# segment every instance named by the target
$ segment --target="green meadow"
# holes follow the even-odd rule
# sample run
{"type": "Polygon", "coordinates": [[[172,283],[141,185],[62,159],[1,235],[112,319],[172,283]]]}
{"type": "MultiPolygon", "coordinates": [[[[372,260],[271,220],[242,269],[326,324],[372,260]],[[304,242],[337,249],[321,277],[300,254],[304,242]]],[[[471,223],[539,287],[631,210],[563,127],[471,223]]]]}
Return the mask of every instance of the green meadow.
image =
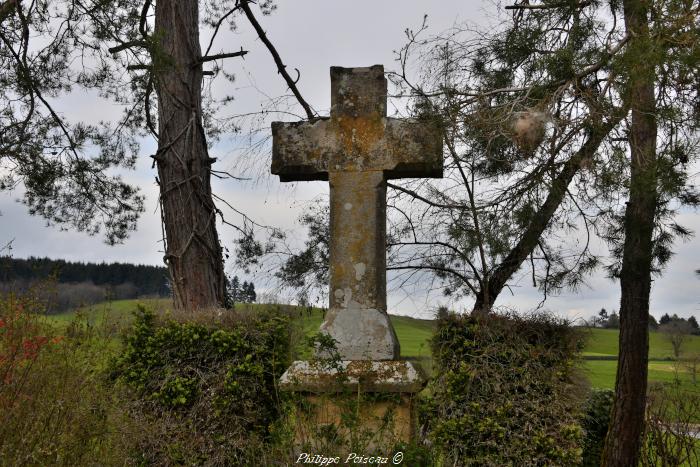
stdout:
{"type": "MultiPolygon", "coordinates": [[[[618,329],[585,329],[588,336],[583,354],[582,368],[592,387],[610,389],[614,388],[617,366],[616,357],[618,353],[618,329]]],[[[666,336],[658,332],[650,332],[648,376],[649,382],[670,383],[678,380],[682,382],[686,390],[700,390],[692,384],[691,377],[686,368],[681,362],[673,361],[673,352],[672,347],[666,336]]],[[[700,336],[688,336],[682,347],[682,352],[687,355],[694,354],[700,354],[700,336]]]]}
{"type": "MultiPolygon", "coordinates": [[[[586,356],[616,356],[618,353],[618,330],[614,329],[586,329],[585,331],[589,337],[583,355],[586,356]]],[[[673,357],[672,347],[670,343],[663,334],[656,332],[650,332],[649,360],[667,360],[673,357]]],[[[688,336],[687,340],[683,345],[683,351],[689,353],[700,353],[700,336],[688,336]]]]}
{"type": "MultiPolygon", "coordinates": [[[[650,382],[667,383],[672,383],[677,379],[681,381],[685,389],[699,391],[700,387],[693,388],[691,378],[683,365],[675,362],[667,361],[650,361],[648,368],[648,379],[650,382]]],[[[588,379],[592,387],[602,389],[614,389],[617,365],[617,360],[584,360],[582,363],[582,369],[585,375],[588,379]]]]}
{"type": "MultiPolygon", "coordinates": [[[[618,331],[610,329],[583,329],[587,336],[581,368],[593,388],[614,388],[617,362],[615,358],[618,351],[618,331]]],[[[58,326],[65,326],[78,317],[93,324],[120,327],[127,325],[139,303],[160,313],[167,313],[169,306],[169,300],[161,299],[143,299],[141,300],[122,300],[102,303],[77,310],[47,317],[58,326]]],[[[390,317],[401,345],[402,356],[414,360],[418,360],[428,372],[431,367],[430,338],[434,328],[434,321],[392,315],[390,317]]],[[[649,352],[649,382],[671,382],[678,379],[691,388],[690,376],[683,365],[672,361],[673,352],[670,344],[661,333],[651,332],[649,352]]],[[[308,355],[309,351],[303,336],[311,336],[317,331],[323,319],[322,311],[317,308],[310,309],[295,307],[287,307],[295,318],[300,333],[298,352],[303,357],[308,355]]],[[[683,347],[684,353],[700,353],[700,336],[689,336],[683,347]]],[[[258,304],[238,306],[254,309],[271,306],[258,304]]]]}

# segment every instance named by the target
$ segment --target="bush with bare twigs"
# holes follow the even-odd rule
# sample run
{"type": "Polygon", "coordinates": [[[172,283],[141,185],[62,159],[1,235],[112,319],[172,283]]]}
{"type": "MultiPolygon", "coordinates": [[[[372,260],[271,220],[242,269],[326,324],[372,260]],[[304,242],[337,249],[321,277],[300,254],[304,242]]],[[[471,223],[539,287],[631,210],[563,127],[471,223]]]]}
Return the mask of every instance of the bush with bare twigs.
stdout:
{"type": "Polygon", "coordinates": [[[103,465],[117,464],[124,455],[124,434],[130,431],[128,421],[122,417],[116,392],[100,377],[99,368],[105,364],[105,356],[110,354],[109,341],[97,337],[81,322],[72,323],[74,330],[82,326],[82,331],[71,336],[61,334],[40,316],[43,312],[43,303],[30,293],[22,295],[8,294],[0,295],[0,465],[83,465],[98,458],[103,465]]]}
{"type": "Polygon", "coordinates": [[[577,330],[547,315],[536,315],[525,318],[512,313],[507,315],[475,316],[449,315],[440,319],[433,342],[435,375],[430,384],[430,395],[425,402],[422,417],[423,430],[436,450],[436,456],[444,458],[445,465],[501,466],[506,465],[574,465],[580,461],[582,453],[581,444],[583,434],[579,419],[584,393],[574,374],[574,362],[582,344],[582,337],[577,330]]]}
{"type": "Polygon", "coordinates": [[[158,317],[141,306],[133,325],[125,335],[124,351],[113,364],[112,376],[130,388],[129,414],[142,428],[142,434],[135,447],[134,461],[157,465],[185,464],[190,465],[265,465],[271,453],[274,438],[281,432],[284,405],[276,388],[276,382],[290,362],[290,327],[286,315],[271,310],[252,313],[228,311],[202,311],[195,314],[174,314],[158,317]]]}

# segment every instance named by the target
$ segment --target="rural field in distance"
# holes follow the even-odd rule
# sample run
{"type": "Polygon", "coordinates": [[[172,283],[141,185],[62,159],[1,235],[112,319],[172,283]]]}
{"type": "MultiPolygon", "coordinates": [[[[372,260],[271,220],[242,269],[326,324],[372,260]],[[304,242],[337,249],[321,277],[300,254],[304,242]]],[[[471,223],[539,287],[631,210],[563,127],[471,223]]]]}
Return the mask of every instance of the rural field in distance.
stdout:
{"type": "MultiPolygon", "coordinates": [[[[618,329],[580,328],[587,337],[580,364],[583,372],[593,389],[614,389],[618,348],[618,329]]],[[[168,298],[136,300],[120,300],[93,305],[79,310],[52,315],[48,318],[59,325],[66,325],[79,315],[95,325],[109,324],[113,327],[127,326],[139,303],[159,313],[167,313],[170,307],[168,298]]],[[[426,372],[431,373],[432,363],[430,340],[434,327],[434,321],[395,315],[389,315],[400,342],[402,357],[418,361],[426,372]]],[[[668,383],[678,379],[684,390],[696,392],[700,391],[700,384],[694,385],[690,374],[684,365],[674,360],[672,346],[662,333],[651,330],[649,352],[649,382],[668,383]]],[[[299,314],[297,321],[303,334],[312,335],[317,331],[323,319],[321,310],[313,307],[310,312],[305,308],[286,305],[279,305],[299,314]]],[[[700,336],[688,336],[683,345],[683,354],[700,354],[700,336]]],[[[298,350],[300,357],[308,357],[310,351],[305,345],[304,339],[299,339],[298,350]]],[[[238,306],[249,307],[254,310],[276,305],[252,304],[243,304],[238,306]]]]}

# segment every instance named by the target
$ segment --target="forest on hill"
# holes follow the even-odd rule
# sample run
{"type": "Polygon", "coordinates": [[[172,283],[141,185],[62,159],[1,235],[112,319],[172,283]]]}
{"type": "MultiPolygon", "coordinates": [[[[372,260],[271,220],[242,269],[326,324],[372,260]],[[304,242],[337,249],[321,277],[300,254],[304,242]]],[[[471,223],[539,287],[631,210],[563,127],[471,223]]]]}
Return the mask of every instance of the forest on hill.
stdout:
{"type": "Polygon", "coordinates": [[[127,299],[150,296],[166,297],[169,293],[167,268],[148,265],[137,265],[125,263],[108,263],[74,262],[58,259],[32,257],[24,259],[1,256],[0,261],[0,290],[25,290],[31,288],[38,289],[41,297],[46,301],[49,313],[53,313],[84,305],[115,299],[127,299]]]}

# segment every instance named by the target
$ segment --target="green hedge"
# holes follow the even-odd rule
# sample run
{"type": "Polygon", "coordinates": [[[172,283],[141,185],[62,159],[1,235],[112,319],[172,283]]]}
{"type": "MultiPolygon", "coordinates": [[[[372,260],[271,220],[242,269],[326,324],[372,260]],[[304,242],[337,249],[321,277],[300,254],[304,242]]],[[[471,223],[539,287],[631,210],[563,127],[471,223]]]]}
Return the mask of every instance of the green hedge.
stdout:
{"type": "Polygon", "coordinates": [[[574,380],[574,364],[583,344],[582,335],[564,322],[543,314],[523,318],[513,314],[505,316],[492,314],[486,317],[446,315],[439,320],[433,343],[434,373],[420,415],[423,430],[444,465],[507,466],[576,465],[581,461],[583,432],[580,423],[580,409],[585,392],[574,380]]]}
{"type": "Polygon", "coordinates": [[[288,317],[267,312],[241,316],[229,311],[223,319],[159,320],[150,312],[141,308],[131,329],[126,333],[124,350],[113,365],[112,376],[130,388],[133,395],[132,415],[142,421],[143,435],[134,454],[136,461],[152,464],[223,465],[247,465],[255,459],[259,460],[261,446],[270,439],[281,416],[275,382],[290,363],[290,329],[288,317]]]}
{"type": "Polygon", "coordinates": [[[614,397],[614,391],[610,390],[594,390],[590,395],[584,407],[584,416],[582,421],[582,425],[585,435],[583,446],[584,451],[582,465],[585,467],[599,467],[606,435],[608,430],[614,397]]]}

